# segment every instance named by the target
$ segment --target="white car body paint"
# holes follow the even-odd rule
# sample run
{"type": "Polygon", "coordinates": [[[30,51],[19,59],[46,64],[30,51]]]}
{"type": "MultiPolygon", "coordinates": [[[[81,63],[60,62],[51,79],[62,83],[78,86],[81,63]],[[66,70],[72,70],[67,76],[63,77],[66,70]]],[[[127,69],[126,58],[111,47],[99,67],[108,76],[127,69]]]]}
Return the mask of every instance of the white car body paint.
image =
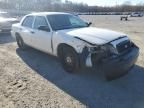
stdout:
{"type": "MultiPolygon", "coordinates": [[[[87,46],[92,47],[99,45],[102,45],[112,42],[112,45],[117,46],[115,45],[124,40],[117,40],[116,42],[112,40],[114,40],[122,37],[126,37],[126,35],[122,33],[117,32],[105,29],[90,27],[81,28],[69,29],[54,31],[52,31],[52,28],[49,26],[51,30],[51,31],[49,32],[37,30],[30,28],[24,27],[21,25],[25,17],[29,16],[29,15],[26,16],[24,17],[19,24],[13,24],[11,33],[14,38],[18,32],[23,39],[26,44],[37,49],[55,56],[57,56],[57,52],[58,46],[62,43],[66,44],[74,48],[77,53],[81,53],[83,50],[83,48],[87,46]],[[31,34],[32,31],[36,32],[33,34],[31,34]],[[90,43],[92,44],[89,44],[90,43]]],[[[91,56],[90,54],[87,58],[87,59],[85,64],[89,67],[93,66],[92,65],[91,60],[91,56]]],[[[46,17],[49,13],[41,13],[39,14],[30,14],[30,16],[42,16],[46,17]]],[[[51,14],[58,14],[56,13],[50,13],[51,14]]],[[[129,38],[125,38],[123,39],[127,39],[129,38]]],[[[49,24],[49,21],[48,23],[49,24]]]]}
{"type": "Polygon", "coordinates": [[[98,45],[102,45],[107,43],[111,41],[120,37],[122,37],[126,36],[125,34],[109,30],[105,29],[98,28],[92,27],[87,27],[85,28],[74,29],[66,30],[59,31],[59,33],[63,33],[62,34],[74,37],[77,37],[89,42],[90,43],[98,45]]]}

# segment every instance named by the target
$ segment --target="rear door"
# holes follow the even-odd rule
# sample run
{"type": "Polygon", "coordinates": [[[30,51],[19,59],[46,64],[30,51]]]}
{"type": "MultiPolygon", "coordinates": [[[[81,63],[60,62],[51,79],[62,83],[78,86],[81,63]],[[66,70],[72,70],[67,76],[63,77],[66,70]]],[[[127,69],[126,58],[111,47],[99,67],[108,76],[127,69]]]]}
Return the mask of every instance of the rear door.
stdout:
{"type": "Polygon", "coordinates": [[[47,21],[45,17],[46,16],[36,16],[35,19],[33,27],[34,33],[34,35],[32,37],[32,42],[35,48],[36,48],[45,52],[52,54],[52,47],[51,43],[52,39],[51,41],[52,37],[52,31],[51,31],[47,21]],[[48,30],[40,30],[39,28],[40,26],[44,26],[48,28],[48,30]]]}
{"type": "Polygon", "coordinates": [[[19,35],[21,35],[23,39],[26,44],[32,46],[32,40],[31,36],[33,35],[33,29],[32,28],[34,20],[34,16],[27,16],[23,21],[21,25],[20,32],[21,34],[19,35]]]}

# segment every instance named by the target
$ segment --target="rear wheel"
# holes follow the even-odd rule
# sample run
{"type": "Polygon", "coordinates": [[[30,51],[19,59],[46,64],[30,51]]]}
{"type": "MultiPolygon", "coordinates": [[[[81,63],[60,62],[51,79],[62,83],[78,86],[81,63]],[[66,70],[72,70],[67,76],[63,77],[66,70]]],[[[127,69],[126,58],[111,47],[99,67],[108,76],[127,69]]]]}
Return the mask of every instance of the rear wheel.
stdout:
{"type": "Polygon", "coordinates": [[[76,73],[79,69],[79,60],[78,55],[74,49],[70,47],[66,46],[66,47],[61,48],[61,54],[60,52],[59,57],[64,68],[67,72],[72,73],[76,73]]]}
{"type": "Polygon", "coordinates": [[[17,44],[20,49],[25,50],[26,48],[26,46],[23,40],[20,36],[17,36],[16,38],[17,44]]]}

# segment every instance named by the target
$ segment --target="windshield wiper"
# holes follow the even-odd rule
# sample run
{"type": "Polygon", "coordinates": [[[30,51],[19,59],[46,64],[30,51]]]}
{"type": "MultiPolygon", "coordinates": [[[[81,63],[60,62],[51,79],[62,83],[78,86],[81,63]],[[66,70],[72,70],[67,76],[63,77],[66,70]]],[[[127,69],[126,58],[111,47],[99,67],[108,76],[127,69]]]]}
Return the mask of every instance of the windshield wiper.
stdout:
{"type": "Polygon", "coordinates": [[[67,26],[69,27],[59,28],[54,30],[61,30],[70,29],[79,28],[83,28],[88,26],[77,26],[73,27],[71,26],[67,26]]]}

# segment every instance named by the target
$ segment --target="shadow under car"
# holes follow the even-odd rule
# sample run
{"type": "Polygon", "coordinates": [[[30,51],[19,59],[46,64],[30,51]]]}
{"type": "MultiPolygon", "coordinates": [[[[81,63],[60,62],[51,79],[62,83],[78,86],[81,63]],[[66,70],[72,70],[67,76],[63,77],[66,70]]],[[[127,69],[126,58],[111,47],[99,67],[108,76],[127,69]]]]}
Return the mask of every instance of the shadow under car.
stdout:
{"type": "Polygon", "coordinates": [[[70,74],[65,72],[56,58],[54,57],[44,53],[36,50],[32,48],[28,48],[27,51],[23,51],[19,49],[15,50],[20,58],[32,69],[40,75],[45,79],[49,81],[65,92],[73,97],[85,105],[90,108],[104,108],[108,107],[113,108],[139,108],[144,105],[144,68],[137,65],[126,75],[125,76],[113,81],[107,82],[104,78],[101,72],[99,72],[94,69],[82,70],[82,72],[75,74],[70,74]]]}

